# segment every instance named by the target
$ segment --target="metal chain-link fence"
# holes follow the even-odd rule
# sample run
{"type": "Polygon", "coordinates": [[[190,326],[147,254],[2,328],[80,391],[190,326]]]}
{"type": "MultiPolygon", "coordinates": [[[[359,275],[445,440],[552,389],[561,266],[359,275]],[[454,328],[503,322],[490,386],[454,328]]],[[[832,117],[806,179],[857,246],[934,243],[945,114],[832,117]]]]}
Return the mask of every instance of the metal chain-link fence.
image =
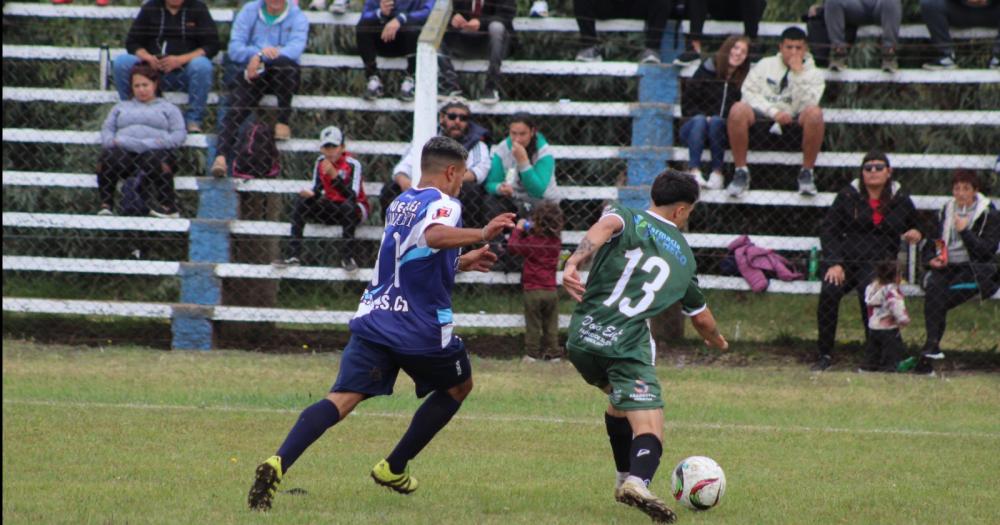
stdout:
{"type": "MultiPolygon", "coordinates": [[[[344,16],[312,11],[304,53],[289,66],[262,59],[266,76],[285,66],[298,71],[298,88],[276,85],[259,105],[244,103],[226,132],[226,116],[245,87],[247,66],[216,59],[203,120],[191,128],[189,90],[167,87],[164,99],[179,106],[186,135],[167,160],[108,155],[100,130],[118,100],[113,72],[136,10],[82,6],[54,8],[45,4],[7,4],[4,19],[4,322],[29,335],[117,332],[127,339],[137,330],[150,330],[150,340],[178,342],[177,317],[209,317],[216,342],[268,347],[274,332],[293,333],[284,341],[308,341],[321,329],[343,330],[370,275],[382,229],[382,192],[393,183],[413,133],[412,104],[397,97],[410,75],[405,58],[377,58],[382,96],[366,101],[371,79],[358,55],[358,1],[344,16]],[[276,138],[279,176],[233,177],[233,165],[254,129],[276,138]],[[111,214],[102,214],[98,164],[121,161],[111,214]],[[154,212],[123,208],[137,173],[147,179],[138,194],[154,212]],[[211,177],[222,134],[231,135],[225,177],[211,177]],[[320,146],[342,143],[353,160],[320,161],[320,146]],[[162,319],[144,328],[116,316],[162,319]],[[342,131],[342,141],[319,135],[331,125],[342,131]],[[289,111],[281,111],[282,90],[294,92],[289,111]],[[325,200],[349,202],[347,211],[319,203],[325,200]],[[87,315],[55,320],[38,313],[87,315]],[[369,206],[354,207],[364,188],[369,206]],[[158,180],[173,181],[174,199],[158,180]],[[294,222],[305,226],[296,242],[294,222]]],[[[940,317],[940,306],[925,308],[924,288],[936,237],[942,236],[937,213],[951,200],[954,170],[975,173],[981,195],[995,195],[997,146],[1000,142],[1000,72],[987,68],[994,42],[988,29],[970,30],[954,43],[960,70],[927,71],[920,65],[939,57],[911,3],[907,2],[896,73],[881,72],[882,47],[870,28],[862,28],[842,72],[829,72],[825,58],[813,66],[823,93],[813,111],[797,105],[779,130],[773,123],[786,117],[749,104],[734,110],[745,72],[717,53],[728,34],[742,31],[740,22],[708,22],[699,61],[685,67],[670,64],[685,48],[671,21],[656,61],[636,62],[648,46],[639,21],[598,22],[601,63],[574,60],[590,41],[581,41],[572,18],[527,19],[528,4],[518,6],[513,43],[503,63],[498,102],[489,99],[486,56],[454,60],[464,103],[439,114],[443,130],[473,122],[494,155],[527,114],[551,155],[564,225],[563,251],[571,251],[608,202],[645,206],[651,179],[666,166],[698,175],[705,186],[687,231],[710,303],[729,340],[796,347],[803,359],[816,357],[819,324],[829,331],[831,312],[841,311],[836,341],[859,345],[866,339],[853,290],[841,301],[821,296],[822,281],[839,262],[849,284],[863,291],[873,264],[889,255],[897,258],[912,322],[901,334],[914,353],[926,343],[924,311],[940,317]],[[886,152],[894,182],[911,195],[912,213],[897,212],[898,201],[873,211],[864,192],[853,201],[836,194],[860,180],[864,154],[874,149],[886,152]],[[740,235],[786,259],[792,278],[784,282],[771,272],[766,292],[748,292],[757,281],[747,250],[730,249],[740,235]],[[732,186],[745,147],[749,179],[744,192],[732,186]],[[876,257],[855,245],[877,239],[890,246],[876,257]],[[801,195],[802,167],[810,168],[816,195],[801,195]],[[814,161],[802,153],[809,139],[820,146],[814,161]],[[910,244],[901,235],[913,228],[921,241],[910,244]],[[894,232],[859,238],[856,231],[894,232]]],[[[500,261],[492,273],[460,275],[454,293],[455,320],[472,334],[495,336],[516,354],[523,346],[522,259],[497,242],[500,261]]],[[[972,299],[948,312],[942,348],[990,352],[1000,340],[1000,300],[972,299]]],[[[780,31],[808,6],[769,6],[758,36],[746,50],[747,64],[778,60],[780,31]]],[[[941,297],[955,300],[986,271],[995,271],[997,261],[966,249],[976,271],[936,285],[941,297]]],[[[497,201],[498,186],[518,180],[506,167],[486,179],[466,208],[497,201]]],[[[233,1],[211,5],[224,55],[238,11],[233,1]]],[[[550,16],[572,16],[572,2],[549,2],[550,16]]],[[[574,304],[564,295],[559,306],[564,327],[574,304]]],[[[812,41],[812,54],[829,56],[824,43],[812,41]]],[[[497,208],[482,206],[473,223],[497,208]]],[[[767,87],[770,76],[746,77],[767,87]]],[[[517,210],[529,219],[532,200],[517,210]]]]}

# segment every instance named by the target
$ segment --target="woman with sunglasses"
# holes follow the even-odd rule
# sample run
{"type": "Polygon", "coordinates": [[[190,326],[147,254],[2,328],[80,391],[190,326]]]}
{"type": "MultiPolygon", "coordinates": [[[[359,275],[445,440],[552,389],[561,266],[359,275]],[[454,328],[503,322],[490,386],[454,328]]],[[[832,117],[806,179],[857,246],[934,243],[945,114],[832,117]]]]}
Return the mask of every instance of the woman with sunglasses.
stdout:
{"type": "Polygon", "coordinates": [[[952,194],[954,198],[945,204],[939,214],[939,225],[935,233],[935,247],[924,248],[924,257],[929,270],[924,279],[926,294],[924,306],[926,341],[922,351],[924,367],[930,362],[926,359],[940,359],[945,357],[938,347],[945,330],[947,311],[977,296],[988,300],[1000,287],[1000,274],[995,256],[1000,242],[1000,214],[990,200],[980,192],[980,181],[975,173],[967,170],[957,170],[952,176],[952,194]]]}
{"type": "Polygon", "coordinates": [[[887,156],[879,151],[872,151],[863,158],[861,175],[839,192],[822,222],[820,236],[823,260],[821,271],[823,279],[817,313],[819,359],[812,369],[816,371],[825,370],[831,365],[841,298],[852,290],[857,292],[863,326],[867,327],[867,314],[864,298],[864,288],[873,278],[875,264],[880,261],[895,259],[899,250],[900,238],[911,244],[919,242],[923,236],[917,229],[917,214],[909,194],[892,177],[892,170],[887,156]]]}

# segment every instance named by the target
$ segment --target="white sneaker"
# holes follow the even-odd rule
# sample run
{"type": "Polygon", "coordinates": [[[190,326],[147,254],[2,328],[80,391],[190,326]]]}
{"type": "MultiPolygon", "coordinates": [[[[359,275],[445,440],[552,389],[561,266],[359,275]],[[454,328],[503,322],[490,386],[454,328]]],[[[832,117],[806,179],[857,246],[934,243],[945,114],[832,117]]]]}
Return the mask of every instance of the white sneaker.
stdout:
{"type": "Polygon", "coordinates": [[[704,187],[706,182],[703,177],[703,174],[699,168],[691,168],[686,172],[690,176],[698,183],[700,187],[704,187]]]}
{"type": "Polygon", "coordinates": [[[543,0],[537,0],[532,3],[529,13],[529,17],[537,18],[548,17],[549,11],[547,1],[543,0]]]}
{"type": "Polygon", "coordinates": [[[349,6],[349,0],[334,0],[334,3],[329,7],[330,12],[336,15],[341,15],[346,14],[349,6]]]}
{"type": "Polygon", "coordinates": [[[311,10],[321,11],[326,9],[326,0],[312,0],[309,5],[308,8],[311,10]]]}
{"type": "Polygon", "coordinates": [[[401,83],[397,97],[399,100],[406,101],[413,101],[415,94],[415,82],[413,77],[407,76],[401,83]]]}
{"type": "Polygon", "coordinates": [[[675,522],[677,517],[675,513],[667,506],[665,502],[650,492],[643,482],[634,477],[630,476],[622,485],[619,491],[620,497],[619,501],[630,506],[637,508],[653,519],[654,523],[671,523],[675,522]]]}
{"type": "Polygon", "coordinates": [[[724,176],[721,171],[716,170],[711,173],[708,179],[704,185],[705,189],[719,190],[724,187],[724,176]]]}

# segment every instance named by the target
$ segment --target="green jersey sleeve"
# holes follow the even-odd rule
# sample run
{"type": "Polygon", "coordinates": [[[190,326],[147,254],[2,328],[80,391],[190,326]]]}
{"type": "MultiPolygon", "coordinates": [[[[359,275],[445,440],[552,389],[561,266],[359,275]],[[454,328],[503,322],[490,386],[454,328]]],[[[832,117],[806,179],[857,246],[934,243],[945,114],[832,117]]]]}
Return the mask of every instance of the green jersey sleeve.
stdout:
{"type": "Polygon", "coordinates": [[[637,240],[634,227],[631,227],[634,223],[635,212],[629,208],[618,204],[610,204],[603,210],[601,218],[611,215],[615,216],[621,219],[623,224],[623,229],[612,237],[608,243],[616,242],[621,243],[625,249],[635,246],[637,240]]]}
{"type": "Polygon", "coordinates": [[[685,294],[681,300],[682,310],[685,315],[690,316],[696,315],[704,310],[707,306],[706,300],[699,286],[696,274],[692,276],[685,294]]]}

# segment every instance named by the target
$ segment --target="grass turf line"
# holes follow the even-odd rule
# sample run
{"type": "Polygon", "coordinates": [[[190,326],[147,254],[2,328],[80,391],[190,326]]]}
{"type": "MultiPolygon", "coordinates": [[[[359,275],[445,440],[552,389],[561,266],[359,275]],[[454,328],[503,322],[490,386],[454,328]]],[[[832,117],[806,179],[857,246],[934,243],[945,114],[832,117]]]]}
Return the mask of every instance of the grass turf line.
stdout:
{"type": "MultiPolygon", "coordinates": [[[[300,409],[324,394],[337,369],[336,355],[278,356],[232,352],[174,353],[115,348],[104,351],[33,345],[7,340],[3,352],[4,519],[13,523],[45,522],[257,523],[264,519],[243,508],[255,466],[278,446],[300,409]],[[179,405],[183,410],[144,407],[179,405]]],[[[990,481],[1000,465],[994,452],[1000,435],[1000,380],[994,375],[974,374],[948,380],[839,373],[812,376],[796,369],[659,368],[667,399],[667,424],[664,460],[652,490],[667,497],[670,467],[686,455],[705,454],[717,459],[726,471],[730,487],[721,506],[701,515],[678,509],[681,521],[693,523],[816,523],[985,522],[1000,512],[990,481]]],[[[412,465],[422,489],[408,499],[380,490],[366,478],[370,467],[393,447],[417,404],[408,379],[397,383],[397,395],[364,403],[355,416],[328,432],[289,473],[281,489],[306,488],[307,496],[278,493],[272,518],[288,523],[383,521],[418,523],[647,523],[641,514],[611,501],[613,466],[600,417],[605,401],[566,364],[544,365],[474,359],[477,388],[459,414],[412,465]]]]}

